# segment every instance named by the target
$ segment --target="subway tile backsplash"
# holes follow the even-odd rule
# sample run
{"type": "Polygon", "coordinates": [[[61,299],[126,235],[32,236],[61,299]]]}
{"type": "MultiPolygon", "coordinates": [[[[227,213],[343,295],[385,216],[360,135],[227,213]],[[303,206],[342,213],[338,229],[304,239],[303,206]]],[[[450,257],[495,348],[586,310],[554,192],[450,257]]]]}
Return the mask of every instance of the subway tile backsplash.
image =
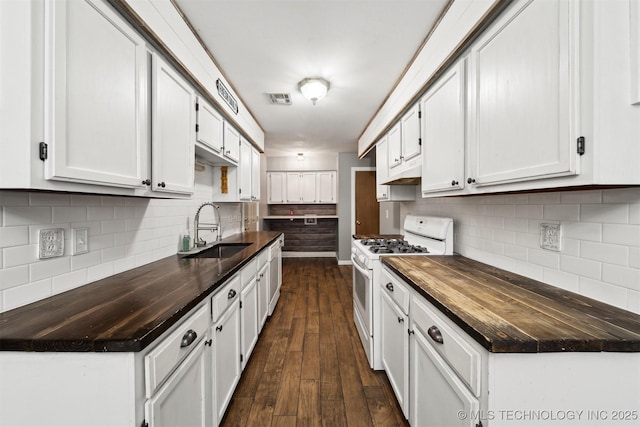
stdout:
{"type": "MultiPolygon", "coordinates": [[[[200,204],[212,200],[212,178],[208,168],[203,172],[196,172],[195,194],[189,200],[135,198],[131,197],[15,191],[0,191],[0,312],[9,310],[157,260],[175,254],[178,249],[180,234],[189,229],[193,233],[193,222],[196,211],[200,204]],[[65,232],[65,245],[64,256],[45,260],[38,259],[38,231],[43,228],[63,228],[65,232]],[[88,228],[89,252],[72,256],[72,228],[88,228]]],[[[227,236],[242,231],[240,203],[221,203],[220,209],[223,225],[223,235],[227,236]]],[[[202,217],[209,222],[211,213],[203,211],[202,217]]],[[[215,235],[203,233],[205,239],[210,240],[215,235]]]]}
{"type": "Polygon", "coordinates": [[[545,192],[522,194],[432,198],[401,204],[401,216],[411,213],[450,216],[454,219],[454,250],[465,256],[627,309],[640,314],[640,187],[620,189],[545,192]],[[562,230],[561,250],[557,252],[540,248],[540,223],[561,224],[562,230]]]}

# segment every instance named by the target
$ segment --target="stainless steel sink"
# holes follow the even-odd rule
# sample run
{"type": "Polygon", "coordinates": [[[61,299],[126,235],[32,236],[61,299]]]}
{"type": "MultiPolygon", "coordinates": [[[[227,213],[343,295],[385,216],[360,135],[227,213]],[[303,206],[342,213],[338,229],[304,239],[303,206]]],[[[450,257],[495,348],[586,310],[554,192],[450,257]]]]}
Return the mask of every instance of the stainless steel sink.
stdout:
{"type": "Polygon", "coordinates": [[[251,244],[252,243],[220,243],[222,244],[217,244],[210,248],[203,250],[200,252],[192,254],[185,256],[188,258],[228,258],[236,254],[251,244]]]}

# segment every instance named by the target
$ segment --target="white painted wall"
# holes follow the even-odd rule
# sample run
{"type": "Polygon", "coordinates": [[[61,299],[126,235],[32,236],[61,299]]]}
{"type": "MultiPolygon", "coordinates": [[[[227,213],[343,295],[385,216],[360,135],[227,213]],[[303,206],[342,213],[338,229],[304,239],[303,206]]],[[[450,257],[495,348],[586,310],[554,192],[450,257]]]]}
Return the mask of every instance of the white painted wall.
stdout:
{"type": "Polygon", "coordinates": [[[338,170],[338,154],[326,154],[304,155],[304,160],[298,161],[294,152],[289,156],[276,156],[266,157],[267,162],[267,171],[305,171],[338,170]]]}
{"type": "MultiPolygon", "coordinates": [[[[201,203],[211,200],[213,182],[211,170],[208,166],[203,172],[196,172],[195,195],[188,200],[151,199],[109,196],[16,191],[0,191],[0,313],[163,258],[177,253],[180,234],[189,228],[193,236],[193,221],[196,212],[201,203]],[[46,260],[38,260],[38,230],[44,228],[65,228],[65,256],[46,260]],[[89,253],[72,256],[71,229],[77,227],[89,227],[89,253]]],[[[223,236],[227,236],[241,231],[242,221],[240,203],[220,204],[220,211],[223,222],[223,236]]],[[[206,207],[200,217],[207,222],[212,222],[212,209],[206,207]]],[[[205,240],[211,240],[207,234],[203,233],[205,240]]]]}
{"type": "Polygon", "coordinates": [[[454,251],[470,258],[501,268],[635,312],[640,314],[640,188],[555,192],[424,199],[400,205],[402,218],[409,213],[449,216],[454,219],[454,251]],[[556,253],[539,247],[540,223],[559,223],[562,227],[561,251],[556,253]]]}

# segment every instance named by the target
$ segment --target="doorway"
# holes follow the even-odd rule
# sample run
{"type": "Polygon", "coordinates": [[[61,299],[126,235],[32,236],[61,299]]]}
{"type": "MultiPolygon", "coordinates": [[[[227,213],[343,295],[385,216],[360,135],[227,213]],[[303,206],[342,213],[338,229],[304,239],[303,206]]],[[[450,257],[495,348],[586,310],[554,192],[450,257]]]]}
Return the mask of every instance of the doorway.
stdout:
{"type": "Polygon", "coordinates": [[[371,168],[353,168],[354,177],[353,182],[353,191],[352,234],[379,234],[379,205],[376,194],[376,176],[375,169],[371,168]]]}

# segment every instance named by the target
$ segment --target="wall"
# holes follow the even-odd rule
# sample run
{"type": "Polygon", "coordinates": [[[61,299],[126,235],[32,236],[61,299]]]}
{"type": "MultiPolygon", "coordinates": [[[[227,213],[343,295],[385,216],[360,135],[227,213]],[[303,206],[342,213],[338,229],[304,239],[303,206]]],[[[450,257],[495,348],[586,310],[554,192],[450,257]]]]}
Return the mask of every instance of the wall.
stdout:
{"type": "Polygon", "coordinates": [[[454,220],[454,250],[462,255],[635,312],[640,314],[640,187],[627,189],[577,191],[423,199],[401,205],[401,216],[412,213],[451,216],[454,220]],[[560,223],[562,228],[561,252],[540,249],[539,244],[540,223],[560,223]]]}
{"type": "Polygon", "coordinates": [[[374,167],[374,162],[370,159],[366,158],[362,160],[359,160],[356,153],[339,153],[338,158],[339,169],[338,172],[338,200],[339,206],[338,213],[339,217],[338,222],[338,248],[337,257],[339,263],[349,263],[351,254],[351,206],[351,187],[355,184],[351,182],[351,169],[354,167],[374,167]]]}
{"type": "MultiPolygon", "coordinates": [[[[180,234],[187,229],[192,230],[195,213],[200,204],[211,199],[213,182],[211,170],[208,166],[204,172],[196,172],[195,194],[188,200],[146,199],[142,198],[18,191],[0,191],[0,311],[5,311],[85,284],[177,253],[180,234]],[[38,260],[38,230],[44,228],[65,228],[65,256],[44,260],[38,260]],[[89,253],[71,256],[71,228],[89,227],[89,253]]],[[[220,204],[220,211],[223,223],[223,237],[241,231],[241,211],[239,203],[220,204]]],[[[200,217],[208,222],[212,221],[212,209],[204,208],[200,217]]],[[[205,240],[211,240],[211,234],[203,233],[205,240]]]]}
{"type": "Polygon", "coordinates": [[[380,202],[380,234],[400,234],[402,226],[401,220],[400,207],[401,207],[399,202],[380,202]]]}
{"type": "Polygon", "coordinates": [[[298,161],[295,155],[283,156],[266,157],[267,171],[310,171],[333,170],[338,170],[338,155],[334,154],[319,154],[311,155],[305,154],[303,161],[298,161]]]}

